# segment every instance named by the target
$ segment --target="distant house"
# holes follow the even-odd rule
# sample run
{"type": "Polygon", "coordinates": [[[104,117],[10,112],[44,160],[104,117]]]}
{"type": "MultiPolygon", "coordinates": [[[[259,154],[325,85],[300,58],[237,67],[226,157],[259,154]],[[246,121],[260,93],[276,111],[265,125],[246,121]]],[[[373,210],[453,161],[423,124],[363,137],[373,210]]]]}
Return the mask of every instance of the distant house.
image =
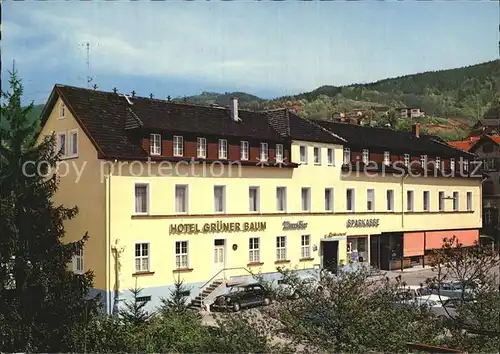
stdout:
{"type": "Polygon", "coordinates": [[[494,107],[487,111],[483,117],[483,119],[479,119],[474,125],[472,129],[472,135],[491,134],[500,134],[500,106],[498,107],[494,107]]]}
{"type": "Polygon", "coordinates": [[[464,140],[460,141],[453,141],[448,143],[453,147],[476,155],[476,160],[480,162],[486,178],[482,183],[482,199],[483,221],[483,227],[481,233],[492,237],[500,243],[500,156],[500,135],[484,133],[478,136],[471,136],[464,140]]]}
{"type": "Polygon", "coordinates": [[[401,108],[397,108],[400,113],[400,117],[403,118],[416,118],[423,117],[425,116],[425,112],[419,108],[415,107],[405,107],[401,108]]]}

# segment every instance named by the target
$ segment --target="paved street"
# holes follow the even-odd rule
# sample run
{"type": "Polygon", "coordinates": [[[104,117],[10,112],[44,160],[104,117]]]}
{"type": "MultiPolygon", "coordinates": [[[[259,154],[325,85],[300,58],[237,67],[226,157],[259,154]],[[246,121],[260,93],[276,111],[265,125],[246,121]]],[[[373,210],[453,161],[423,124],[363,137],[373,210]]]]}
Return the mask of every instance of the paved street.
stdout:
{"type": "MultiPolygon", "coordinates": [[[[403,280],[409,285],[419,285],[435,275],[431,267],[421,268],[414,267],[416,268],[406,269],[403,272],[399,271],[392,271],[382,272],[391,279],[393,279],[400,275],[401,275],[403,280]]],[[[203,312],[203,320],[206,325],[216,326],[215,321],[211,313],[203,312]]],[[[496,269],[492,269],[493,274],[497,275],[497,279],[500,279],[500,271],[499,267],[494,268],[496,269]]]]}

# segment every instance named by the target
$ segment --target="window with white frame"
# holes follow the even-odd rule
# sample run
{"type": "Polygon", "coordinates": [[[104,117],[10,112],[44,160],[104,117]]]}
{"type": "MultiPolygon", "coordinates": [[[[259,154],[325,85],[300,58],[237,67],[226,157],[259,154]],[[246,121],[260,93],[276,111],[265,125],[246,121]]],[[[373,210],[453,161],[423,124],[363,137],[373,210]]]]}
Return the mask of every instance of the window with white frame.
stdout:
{"type": "Polygon", "coordinates": [[[214,201],[215,205],[214,206],[215,212],[216,212],[220,213],[225,212],[225,186],[214,186],[214,201]]]}
{"type": "Polygon", "coordinates": [[[311,258],[311,239],[310,235],[301,235],[301,259],[307,259],[311,258]]]}
{"type": "Polygon", "coordinates": [[[175,251],[176,269],[184,269],[189,268],[188,249],[188,241],[176,241],[175,244],[175,251]]]}
{"type": "Polygon", "coordinates": [[[414,211],[414,191],[410,190],[407,190],[407,211],[414,211]]]}
{"type": "Polygon", "coordinates": [[[450,158],[450,170],[454,171],[455,169],[455,160],[454,158],[450,158]]]}
{"type": "Polygon", "coordinates": [[[445,196],[443,191],[439,191],[438,193],[438,197],[439,211],[445,211],[445,196]]]}
{"type": "Polygon", "coordinates": [[[394,190],[387,190],[386,192],[387,210],[388,211],[394,211],[394,190]]]}
{"type": "Polygon", "coordinates": [[[367,189],[367,211],[374,211],[375,209],[375,190],[373,189],[367,189]]]}
{"type": "Polygon", "coordinates": [[[426,211],[430,211],[430,192],[428,191],[423,191],[423,210],[426,211]]]}
{"type": "Polygon", "coordinates": [[[161,153],[161,135],[152,133],[151,135],[150,133],[150,155],[160,155],[161,153]]]}
{"type": "Polygon", "coordinates": [[[300,159],[300,163],[305,164],[307,164],[307,146],[301,146],[299,147],[300,159]]]}
{"type": "Polygon", "coordinates": [[[258,212],[259,210],[259,187],[249,187],[249,211],[254,212],[258,212]]]}
{"type": "Polygon", "coordinates": [[[385,165],[389,165],[390,163],[390,152],[388,151],[384,151],[384,163],[385,165]]]}
{"type": "Polygon", "coordinates": [[[363,164],[368,164],[369,160],[369,150],[367,149],[363,149],[362,152],[362,160],[363,164]]]}
{"type": "Polygon", "coordinates": [[[78,130],[71,130],[69,136],[70,134],[70,139],[69,144],[70,142],[69,149],[69,153],[71,157],[76,157],[78,154],[78,130]]]}
{"type": "Polygon", "coordinates": [[[66,106],[62,101],[59,106],[59,116],[60,120],[61,118],[65,118],[66,110],[66,106]]]}
{"type": "Polygon", "coordinates": [[[311,211],[311,192],[310,187],[304,187],[302,188],[301,189],[301,201],[302,211],[311,211]]]}
{"type": "Polygon", "coordinates": [[[276,237],[276,260],[279,261],[286,260],[287,258],[287,251],[286,246],[287,248],[286,236],[280,236],[276,237]]]}
{"type": "Polygon", "coordinates": [[[348,188],[346,191],[346,207],[347,211],[349,211],[354,212],[355,208],[355,193],[354,189],[348,188]]]}
{"type": "Polygon", "coordinates": [[[207,154],[207,147],[206,138],[202,137],[198,137],[197,140],[197,158],[206,158],[207,154]]]}
{"type": "Polygon", "coordinates": [[[183,156],[184,148],[183,141],[183,137],[181,136],[175,136],[174,134],[173,141],[173,155],[176,156],[183,156]]]}
{"type": "Polygon", "coordinates": [[[328,148],[327,151],[327,162],[329,166],[334,166],[335,161],[334,160],[334,149],[332,148],[328,148]]]}
{"type": "Polygon", "coordinates": [[[268,144],[266,143],[260,143],[260,161],[267,161],[268,159],[268,144]]]}
{"type": "Polygon", "coordinates": [[[186,185],[176,185],[175,188],[175,211],[178,213],[187,213],[188,211],[188,186],[186,185]]]}
{"type": "Polygon", "coordinates": [[[277,187],[276,191],[277,203],[277,211],[286,211],[286,187],[277,187]]]}
{"type": "Polygon", "coordinates": [[[62,157],[65,157],[67,155],[66,142],[66,133],[58,133],[57,136],[57,148],[60,153],[62,157]]]}
{"type": "Polygon", "coordinates": [[[150,270],[150,251],[149,247],[150,247],[149,243],[138,243],[136,244],[135,245],[135,271],[136,273],[145,272],[149,272],[150,270]]]}
{"type": "Polygon", "coordinates": [[[260,261],[260,239],[257,237],[252,237],[250,238],[249,239],[249,263],[259,263],[260,261]]]}
{"type": "Polygon", "coordinates": [[[147,214],[149,211],[149,186],[150,185],[146,184],[137,183],[136,185],[135,183],[135,213],[140,214],[147,214]]]}
{"type": "Polygon", "coordinates": [[[458,211],[459,209],[459,193],[458,191],[454,191],[453,194],[453,209],[454,211],[458,211]]]}
{"type": "Polygon", "coordinates": [[[321,148],[319,147],[315,147],[313,148],[314,164],[319,165],[321,164],[321,148]]]}
{"type": "Polygon", "coordinates": [[[249,142],[247,141],[241,141],[240,146],[240,159],[243,160],[249,160],[249,142]]]}
{"type": "Polygon", "coordinates": [[[351,153],[350,148],[344,148],[343,153],[343,163],[346,164],[350,164],[351,160],[351,153]]]}
{"type": "Polygon", "coordinates": [[[420,157],[421,167],[425,169],[426,169],[427,165],[427,155],[421,155],[420,157]]]}
{"type": "Polygon", "coordinates": [[[227,139],[219,139],[218,142],[218,158],[221,159],[227,159],[228,153],[227,139]]]}
{"type": "Polygon", "coordinates": [[[468,211],[472,211],[472,192],[467,192],[466,196],[467,210],[468,211]]]}
{"type": "Polygon", "coordinates": [[[284,156],[284,149],[282,144],[276,144],[275,157],[276,162],[279,163],[283,162],[284,156]]]}
{"type": "Polygon", "coordinates": [[[436,157],[435,163],[436,165],[436,169],[440,170],[441,168],[441,159],[440,157],[436,157]]]}
{"type": "Polygon", "coordinates": [[[72,259],[73,267],[73,272],[77,274],[81,274],[84,273],[84,253],[83,246],[78,246],[76,252],[73,256],[73,261],[72,259]]]}
{"type": "Polygon", "coordinates": [[[333,188],[325,188],[325,211],[333,211],[333,199],[334,201],[333,194],[333,188]]]}
{"type": "Polygon", "coordinates": [[[407,168],[409,165],[410,159],[410,155],[408,154],[404,154],[404,164],[407,168]]]}

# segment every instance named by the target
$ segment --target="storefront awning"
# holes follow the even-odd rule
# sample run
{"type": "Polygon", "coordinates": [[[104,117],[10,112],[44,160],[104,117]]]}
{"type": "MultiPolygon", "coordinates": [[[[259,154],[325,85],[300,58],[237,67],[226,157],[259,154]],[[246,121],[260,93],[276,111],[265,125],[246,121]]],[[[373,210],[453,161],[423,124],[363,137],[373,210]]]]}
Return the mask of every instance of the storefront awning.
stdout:
{"type": "Polygon", "coordinates": [[[412,233],[404,233],[403,247],[403,251],[404,257],[410,257],[415,256],[424,255],[424,242],[425,232],[414,232],[412,233]]]}
{"type": "Polygon", "coordinates": [[[425,232],[425,249],[428,250],[434,249],[438,249],[442,248],[444,238],[451,239],[454,235],[457,239],[457,242],[465,246],[474,246],[475,242],[479,242],[479,232],[476,228],[475,230],[457,230],[435,231],[425,232]]]}

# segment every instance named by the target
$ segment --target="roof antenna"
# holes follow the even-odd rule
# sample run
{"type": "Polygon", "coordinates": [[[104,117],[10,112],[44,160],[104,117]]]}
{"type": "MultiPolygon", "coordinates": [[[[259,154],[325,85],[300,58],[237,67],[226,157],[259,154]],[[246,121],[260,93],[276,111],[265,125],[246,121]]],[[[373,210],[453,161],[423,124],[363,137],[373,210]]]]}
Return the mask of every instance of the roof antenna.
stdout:
{"type": "Polygon", "coordinates": [[[154,97],[152,93],[150,93],[150,99],[154,99],[152,98],[154,97]]]}
{"type": "Polygon", "coordinates": [[[113,91],[116,95],[118,93],[118,89],[115,87],[114,86],[113,91]]]}
{"type": "Polygon", "coordinates": [[[169,94],[167,97],[167,101],[170,102],[171,101],[171,97],[169,94]]]}
{"type": "Polygon", "coordinates": [[[85,47],[86,53],[87,74],[86,79],[87,84],[87,88],[90,88],[90,85],[94,78],[94,77],[90,75],[91,70],[90,67],[90,49],[91,43],[88,41],[80,44],[78,46],[85,47]]]}

